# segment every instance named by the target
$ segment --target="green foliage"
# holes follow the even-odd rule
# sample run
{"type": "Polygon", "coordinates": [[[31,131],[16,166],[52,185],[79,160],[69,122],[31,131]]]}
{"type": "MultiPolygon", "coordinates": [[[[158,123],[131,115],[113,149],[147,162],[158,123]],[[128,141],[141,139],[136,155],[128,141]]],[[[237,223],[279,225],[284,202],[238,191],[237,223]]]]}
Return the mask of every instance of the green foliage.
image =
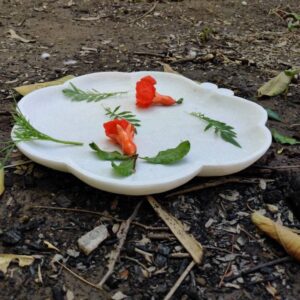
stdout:
{"type": "Polygon", "coordinates": [[[126,120],[136,127],[139,127],[140,125],[140,120],[136,118],[136,115],[129,111],[121,111],[120,113],[120,106],[118,106],[112,110],[109,108],[104,107],[106,114],[109,118],[113,120],[116,119],[124,119],[126,120]]]}
{"type": "Polygon", "coordinates": [[[76,145],[81,146],[84,144],[80,142],[67,141],[56,139],[52,137],[41,132],[32,126],[28,120],[26,118],[21,112],[17,106],[15,111],[12,115],[14,120],[14,128],[13,135],[15,144],[16,143],[27,141],[39,140],[50,141],[63,144],[72,145],[76,145]]]}
{"type": "Polygon", "coordinates": [[[276,130],[277,129],[271,129],[272,135],[275,141],[281,144],[287,144],[291,145],[300,144],[300,141],[294,138],[283,135],[276,130]]]}
{"type": "Polygon", "coordinates": [[[70,83],[71,88],[67,88],[63,90],[64,95],[70,98],[74,101],[78,101],[97,102],[106,99],[110,97],[127,93],[128,92],[114,92],[102,93],[94,89],[88,91],[84,91],[76,87],[74,84],[70,83]]]}
{"type": "Polygon", "coordinates": [[[264,109],[266,110],[269,118],[270,119],[280,122],[282,121],[280,115],[276,112],[269,108],[264,109]]]}
{"type": "Polygon", "coordinates": [[[131,175],[135,172],[135,168],[136,162],[138,155],[135,155],[128,159],[123,161],[119,164],[117,164],[114,162],[111,163],[111,164],[116,175],[123,177],[126,177],[131,175]]]}
{"type": "Polygon", "coordinates": [[[121,153],[117,151],[109,152],[102,150],[101,150],[94,142],[89,144],[90,148],[96,151],[97,156],[102,160],[106,160],[110,161],[117,160],[128,160],[130,157],[121,153]]]}
{"type": "Polygon", "coordinates": [[[226,124],[226,123],[216,120],[210,118],[201,113],[197,112],[192,112],[191,115],[196,117],[200,119],[201,120],[205,121],[209,124],[205,127],[204,131],[206,131],[210,129],[210,128],[214,128],[215,133],[220,135],[220,136],[223,140],[236,146],[240,148],[241,148],[241,146],[236,140],[237,135],[232,126],[226,124]]]}
{"type": "Polygon", "coordinates": [[[177,162],[181,160],[185,156],[187,155],[190,150],[190,142],[187,140],[182,142],[175,148],[168,149],[163,151],[160,151],[156,156],[152,157],[142,157],[140,158],[150,163],[157,164],[172,164],[177,162]]]}

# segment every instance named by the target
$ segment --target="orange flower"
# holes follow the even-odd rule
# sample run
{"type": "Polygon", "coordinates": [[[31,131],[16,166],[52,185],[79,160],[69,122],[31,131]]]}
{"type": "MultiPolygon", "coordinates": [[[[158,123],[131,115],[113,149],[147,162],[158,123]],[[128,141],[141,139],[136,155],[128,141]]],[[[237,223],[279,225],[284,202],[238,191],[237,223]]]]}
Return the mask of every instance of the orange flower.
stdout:
{"type": "Polygon", "coordinates": [[[136,83],[136,104],[137,106],[142,108],[146,108],[152,105],[159,105],[170,106],[176,104],[181,104],[183,100],[184,99],[179,99],[178,101],[174,100],[171,96],[162,95],[157,92],[155,87],[156,81],[152,76],[146,76],[136,83]]]}
{"type": "Polygon", "coordinates": [[[137,149],[136,146],[133,141],[135,129],[133,125],[131,123],[124,119],[116,119],[111,121],[110,121],[103,124],[105,130],[105,134],[115,142],[120,145],[124,154],[131,156],[135,154],[137,149]]]}

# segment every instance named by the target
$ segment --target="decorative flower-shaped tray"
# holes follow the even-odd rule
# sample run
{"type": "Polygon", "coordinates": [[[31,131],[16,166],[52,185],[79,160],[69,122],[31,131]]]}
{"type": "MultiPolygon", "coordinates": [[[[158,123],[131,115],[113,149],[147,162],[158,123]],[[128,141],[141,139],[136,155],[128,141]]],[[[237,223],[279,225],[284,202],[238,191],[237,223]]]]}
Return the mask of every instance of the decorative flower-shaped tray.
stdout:
{"type": "Polygon", "coordinates": [[[131,195],[143,195],[164,192],[180,186],[196,176],[220,176],[235,173],[251,165],[265,153],[271,144],[271,133],[265,126],[267,119],[266,111],[259,105],[235,96],[231,90],[218,88],[215,84],[205,83],[199,84],[180,75],[158,72],[137,72],[133,73],[105,72],[89,74],[75,78],[62,85],[40,89],[25,96],[18,104],[20,110],[36,129],[58,139],[84,142],[84,146],[71,146],[42,141],[21,142],[17,144],[19,150],[35,162],[54,169],[71,173],[84,182],[96,188],[110,192],[131,195]],[[102,149],[108,151],[120,150],[104,134],[103,123],[109,121],[104,108],[114,108],[121,105],[122,110],[131,111],[142,121],[134,140],[140,156],[154,156],[160,151],[175,147],[184,140],[190,140],[192,150],[180,161],[171,165],[150,164],[138,159],[135,173],[127,177],[119,177],[114,174],[110,161],[101,161],[90,148],[89,143],[94,142],[102,149]],[[135,106],[135,83],[146,75],[152,75],[156,80],[159,93],[171,96],[176,99],[184,98],[183,104],[166,107],[154,105],[144,110],[135,106]],[[128,93],[116,96],[97,102],[76,102],[65,96],[61,90],[70,87],[70,82],[82,90],[90,90],[95,89],[101,92],[129,91],[128,93]],[[189,113],[200,112],[209,117],[226,123],[234,127],[240,148],[226,142],[212,130],[204,131],[206,124],[189,113]]]}

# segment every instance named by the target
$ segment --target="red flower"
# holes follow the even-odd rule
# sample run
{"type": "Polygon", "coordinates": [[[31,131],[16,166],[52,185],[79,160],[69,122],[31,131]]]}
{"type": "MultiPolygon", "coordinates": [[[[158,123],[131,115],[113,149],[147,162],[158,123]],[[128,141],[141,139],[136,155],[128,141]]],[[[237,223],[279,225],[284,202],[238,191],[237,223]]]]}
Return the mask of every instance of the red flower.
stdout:
{"type": "Polygon", "coordinates": [[[105,134],[115,142],[120,145],[124,154],[131,156],[135,154],[136,154],[136,146],[133,141],[134,135],[134,127],[131,123],[124,119],[116,119],[111,121],[110,121],[103,124],[105,130],[105,134]]]}
{"type": "Polygon", "coordinates": [[[146,108],[152,105],[161,105],[168,106],[182,103],[182,98],[177,101],[172,98],[173,97],[162,95],[157,92],[155,87],[156,81],[153,77],[149,76],[146,76],[136,83],[136,104],[137,106],[142,108],[146,108]]]}

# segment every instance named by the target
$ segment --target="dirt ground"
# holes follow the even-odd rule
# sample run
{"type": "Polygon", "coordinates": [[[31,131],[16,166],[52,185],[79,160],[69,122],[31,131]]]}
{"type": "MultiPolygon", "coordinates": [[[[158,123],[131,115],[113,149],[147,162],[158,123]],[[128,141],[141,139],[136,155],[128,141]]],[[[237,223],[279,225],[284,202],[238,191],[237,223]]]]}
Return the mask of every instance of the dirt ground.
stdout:
{"type": "MultiPolygon", "coordinates": [[[[259,103],[278,112],[282,116],[283,122],[268,121],[268,126],[279,130],[287,135],[299,138],[300,102],[299,78],[293,81],[287,94],[258,101],[255,96],[257,90],[261,85],[279,72],[300,64],[300,29],[288,30],[286,21],[277,12],[281,10],[300,13],[299,0],[246,0],[185,0],[181,1],[109,0],[56,1],[0,0],[0,141],[9,140],[12,120],[10,114],[13,102],[10,90],[19,85],[52,80],[70,74],[77,76],[94,72],[115,70],[128,72],[142,70],[163,70],[162,63],[170,64],[173,69],[189,78],[202,82],[210,82],[234,90],[235,94],[259,103]],[[15,39],[9,32],[12,28],[21,38],[15,39]]],[[[70,175],[54,171],[32,163],[6,169],[6,191],[0,200],[0,252],[41,256],[32,266],[21,268],[13,263],[6,274],[0,273],[0,299],[108,299],[120,291],[130,299],[163,299],[190,262],[189,257],[175,258],[170,254],[185,251],[167,229],[161,231],[132,224],[113,274],[106,283],[104,292],[84,283],[67,271],[50,263],[56,252],[46,247],[45,240],[59,248],[67,267],[90,282],[98,283],[104,274],[108,256],[118,240],[113,230],[119,219],[127,219],[141,198],[111,194],[91,188],[70,175]],[[101,223],[109,225],[110,237],[88,257],[78,252],[77,238],[101,223]],[[102,217],[89,213],[70,211],[75,209],[101,213],[112,218],[102,217]],[[140,253],[137,249],[150,253],[150,259],[140,253]],[[68,209],[37,208],[33,206],[44,206],[68,209]]],[[[300,274],[299,263],[287,259],[274,265],[262,267],[257,271],[230,281],[230,275],[287,256],[282,248],[255,228],[249,217],[252,210],[262,210],[271,218],[293,228],[300,228],[300,146],[283,146],[274,142],[262,159],[241,173],[225,177],[225,179],[240,178],[241,182],[220,184],[216,187],[167,197],[169,193],[154,196],[166,210],[185,223],[194,237],[204,245],[205,253],[203,263],[193,268],[174,294],[173,299],[300,299],[300,274]],[[242,183],[242,178],[259,179],[252,184],[242,183]],[[275,205],[272,210],[267,204],[275,205]]],[[[155,228],[165,226],[145,200],[135,220],[155,228]]],[[[197,186],[208,181],[217,182],[215,178],[196,178],[181,188],[197,186]]],[[[13,164],[25,158],[15,151],[11,160],[13,164]]]]}

